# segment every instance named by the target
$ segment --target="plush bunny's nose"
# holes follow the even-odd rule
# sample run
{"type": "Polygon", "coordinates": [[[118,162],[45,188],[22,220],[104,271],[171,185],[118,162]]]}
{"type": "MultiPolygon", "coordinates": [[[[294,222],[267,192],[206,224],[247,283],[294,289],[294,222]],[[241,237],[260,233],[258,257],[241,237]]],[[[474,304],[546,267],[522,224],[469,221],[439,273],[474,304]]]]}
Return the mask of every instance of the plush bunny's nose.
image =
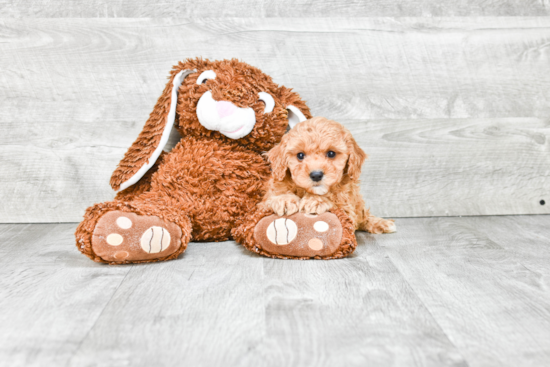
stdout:
{"type": "Polygon", "coordinates": [[[218,101],[217,103],[216,101],[216,106],[217,112],[220,118],[227,117],[225,116],[230,116],[236,110],[236,106],[234,106],[231,102],[223,101],[218,101]]]}
{"type": "Polygon", "coordinates": [[[323,177],[324,174],[323,171],[317,170],[316,171],[312,171],[310,174],[310,178],[315,182],[321,181],[323,177]]]}

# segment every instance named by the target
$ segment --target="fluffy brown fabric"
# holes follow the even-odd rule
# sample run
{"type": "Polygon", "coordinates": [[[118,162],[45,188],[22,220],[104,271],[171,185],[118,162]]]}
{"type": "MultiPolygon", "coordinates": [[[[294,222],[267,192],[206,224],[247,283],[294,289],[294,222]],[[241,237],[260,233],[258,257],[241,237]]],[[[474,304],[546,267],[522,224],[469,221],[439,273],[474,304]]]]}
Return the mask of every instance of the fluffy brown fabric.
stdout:
{"type": "Polygon", "coordinates": [[[158,170],[159,166],[163,163],[167,153],[163,151],[155,163],[147,173],[135,184],[122,191],[119,191],[115,197],[116,200],[123,201],[131,201],[151,189],[151,183],[153,174],[158,170]]]}
{"type": "Polygon", "coordinates": [[[265,210],[288,215],[298,211],[321,214],[328,210],[335,208],[341,209],[349,216],[356,230],[364,230],[374,233],[387,233],[396,231],[394,221],[373,216],[366,207],[358,185],[362,165],[367,156],[358,145],[349,131],[339,123],[322,117],[315,117],[297,125],[283,137],[282,141],[267,154],[272,165],[273,175],[268,184],[268,191],[260,206],[265,210]],[[314,181],[311,176],[311,172],[322,172],[321,181],[314,181]]]}
{"type": "Polygon", "coordinates": [[[75,234],[76,238],[76,246],[81,252],[96,262],[104,262],[114,264],[152,262],[168,260],[174,259],[182,253],[186,248],[191,236],[191,224],[188,217],[179,210],[169,207],[162,208],[158,206],[158,203],[149,203],[140,201],[132,202],[125,202],[113,201],[111,202],[97,204],[87,209],[83,220],[78,226],[75,234]],[[149,260],[112,262],[106,261],[95,254],[92,247],[92,236],[97,223],[103,214],[115,210],[143,215],[157,216],[162,219],[174,223],[180,227],[182,231],[181,241],[182,245],[177,251],[168,256],[149,260]]]}
{"type": "Polygon", "coordinates": [[[325,260],[342,258],[347,256],[353,252],[357,245],[355,234],[355,229],[353,223],[343,210],[339,209],[334,209],[329,211],[337,216],[342,227],[342,239],[339,247],[335,252],[328,256],[293,256],[283,255],[267,251],[256,240],[254,234],[254,230],[259,221],[267,215],[272,214],[272,210],[266,210],[260,209],[248,218],[247,221],[233,230],[233,235],[236,241],[240,243],[247,249],[258,254],[272,258],[305,260],[310,259],[325,260]]]}
{"type": "Polygon", "coordinates": [[[144,128],[113,174],[111,180],[112,188],[117,189],[147,162],[160,141],[170,104],[172,82],[176,74],[182,70],[193,69],[197,71],[186,78],[179,89],[175,126],[183,137],[172,151],[161,156],[157,162],[139,182],[118,194],[114,201],[94,205],[87,210],[83,221],[76,230],[77,248],[96,262],[106,262],[93,252],[92,234],[99,218],[107,212],[116,210],[157,217],[176,224],[182,228],[182,248],[168,257],[134,262],[148,262],[172,259],[184,251],[189,240],[200,241],[222,241],[230,238],[232,229],[239,223],[246,223],[246,217],[255,211],[255,207],[265,193],[265,184],[270,174],[269,166],[262,154],[279,142],[288,126],[287,105],[293,105],[301,110],[306,117],[310,117],[309,109],[296,93],[273,82],[271,78],[256,68],[236,60],[211,61],[200,59],[189,59],[175,66],[170,74],[169,81],[144,128]],[[241,139],[233,140],[215,131],[208,130],[199,123],[196,112],[198,100],[209,89],[216,101],[228,101],[239,107],[250,107],[255,111],[256,123],[252,131],[241,139]],[[258,100],[258,92],[269,92],[275,100],[275,107],[271,113],[264,113],[264,103],[258,100]],[[197,78],[204,70],[215,70],[217,77],[202,84],[196,84],[197,78]]]}
{"type": "Polygon", "coordinates": [[[311,117],[309,110],[298,94],[283,86],[278,86],[272,79],[257,68],[235,59],[229,60],[213,61],[198,58],[186,60],[173,67],[167,84],[143,130],[127,152],[112,176],[111,185],[116,191],[123,182],[135,174],[147,161],[159,143],[166,123],[166,117],[170,104],[170,97],[173,79],[181,70],[198,70],[186,78],[179,89],[177,110],[176,127],[183,137],[192,137],[209,138],[230,144],[234,141],[216,131],[207,130],[199,122],[196,112],[198,100],[206,91],[210,90],[214,99],[218,101],[228,101],[239,107],[250,107],[254,109],[256,117],[256,125],[250,134],[238,140],[238,144],[256,153],[266,152],[280,141],[288,126],[287,105],[293,105],[299,108],[307,117],[311,117]],[[275,108],[270,114],[263,114],[265,104],[257,98],[259,92],[268,92],[275,98],[275,108]],[[201,85],[196,84],[198,76],[205,70],[215,70],[216,77],[201,85]]]}

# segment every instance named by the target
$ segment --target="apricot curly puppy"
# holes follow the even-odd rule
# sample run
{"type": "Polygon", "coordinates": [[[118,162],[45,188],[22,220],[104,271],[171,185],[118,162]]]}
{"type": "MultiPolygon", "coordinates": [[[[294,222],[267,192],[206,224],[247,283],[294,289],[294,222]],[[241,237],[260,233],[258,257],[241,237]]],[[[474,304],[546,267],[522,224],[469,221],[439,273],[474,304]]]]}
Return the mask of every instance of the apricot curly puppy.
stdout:
{"type": "Polygon", "coordinates": [[[389,233],[397,231],[394,221],[379,218],[370,214],[360,193],[359,180],[362,165],[367,156],[358,145],[348,130],[337,122],[321,117],[315,117],[298,124],[284,136],[279,144],[269,151],[268,156],[272,169],[272,177],[268,184],[268,190],[261,204],[263,208],[272,210],[279,216],[290,215],[299,211],[311,214],[321,214],[333,208],[342,209],[349,217],[357,230],[363,230],[372,233],[389,233]]]}

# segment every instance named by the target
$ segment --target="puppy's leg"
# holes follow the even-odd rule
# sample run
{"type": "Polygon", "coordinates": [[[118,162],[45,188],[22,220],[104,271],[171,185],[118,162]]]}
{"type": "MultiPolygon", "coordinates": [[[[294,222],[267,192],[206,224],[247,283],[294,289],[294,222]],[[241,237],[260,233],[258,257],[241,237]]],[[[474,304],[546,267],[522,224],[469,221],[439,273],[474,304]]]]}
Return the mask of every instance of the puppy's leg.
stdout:
{"type": "Polygon", "coordinates": [[[387,233],[391,233],[396,232],[396,226],[393,220],[380,218],[372,215],[367,211],[361,222],[359,224],[358,229],[360,230],[367,231],[374,234],[387,233]]]}
{"type": "Polygon", "coordinates": [[[298,206],[300,199],[299,197],[293,194],[285,194],[281,195],[273,196],[266,200],[264,206],[265,208],[273,210],[273,212],[280,216],[286,215],[290,215],[298,212],[299,208],[298,206]]]}

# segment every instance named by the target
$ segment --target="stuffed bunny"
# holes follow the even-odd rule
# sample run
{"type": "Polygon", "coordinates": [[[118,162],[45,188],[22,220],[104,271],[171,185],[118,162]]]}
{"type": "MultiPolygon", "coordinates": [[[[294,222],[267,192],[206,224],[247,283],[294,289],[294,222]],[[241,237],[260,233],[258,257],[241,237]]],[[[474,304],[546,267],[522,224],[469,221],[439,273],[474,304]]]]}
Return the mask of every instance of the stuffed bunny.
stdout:
{"type": "MultiPolygon", "coordinates": [[[[151,262],[174,259],[185,250],[189,241],[222,241],[238,237],[249,244],[247,248],[267,256],[286,257],[275,250],[270,252],[255,250],[254,239],[245,240],[248,231],[261,219],[270,214],[258,209],[257,205],[265,192],[265,185],[270,176],[270,167],[263,154],[279,142],[287,129],[311,117],[309,109],[297,93],[274,83],[271,78],[258,69],[236,59],[213,61],[198,58],[186,60],[173,67],[167,84],[143,129],[118,166],[111,178],[111,185],[118,193],[113,201],[97,204],[89,208],[75,233],[77,249],[95,261],[113,264],[151,262]],[[169,153],[163,152],[172,128],[176,129],[183,137],[169,153]]],[[[338,239],[345,248],[355,248],[354,244],[338,239]]],[[[346,219],[340,213],[339,220],[344,223],[346,219]]],[[[345,239],[349,231],[344,224],[345,239]]]]}

